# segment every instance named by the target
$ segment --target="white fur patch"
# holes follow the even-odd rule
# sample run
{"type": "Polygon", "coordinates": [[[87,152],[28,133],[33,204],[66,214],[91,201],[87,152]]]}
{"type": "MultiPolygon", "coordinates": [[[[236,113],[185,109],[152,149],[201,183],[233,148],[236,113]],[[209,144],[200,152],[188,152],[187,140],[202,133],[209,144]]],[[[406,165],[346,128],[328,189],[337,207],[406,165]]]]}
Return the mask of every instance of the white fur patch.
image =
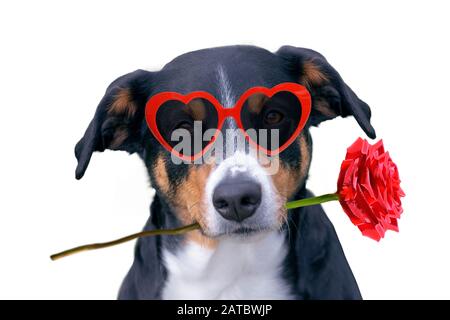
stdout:
{"type": "Polygon", "coordinates": [[[278,212],[282,206],[270,178],[258,162],[256,158],[241,151],[237,151],[232,156],[227,158],[218,165],[208,178],[205,191],[206,207],[205,219],[207,223],[208,230],[204,230],[210,235],[215,236],[231,232],[239,228],[244,227],[255,229],[273,229],[278,227],[278,212]],[[237,175],[246,176],[253,179],[261,185],[262,191],[262,197],[260,206],[252,216],[240,222],[227,220],[217,213],[213,205],[212,200],[213,193],[217,185],[229,175],[233,176],[237,175]]]}
{"type": "Polygon", "coordinates": [[[165,251],[163,257],[165,265],[168,270],[168,278],[162,294],[163,299],[289,299],[293,298],[287,285],[281,275],[281,266],[288,251],[284,239],[283,234],[277,231],[272,231],[245,238],[233,237],[224,237],[220,239],[217,247],[213,249],[207,248],[190,241],[175,254],[165,251]]]}
{"type": "Polygon", "coordinates": [[[225,69],[223,65],[219,64],[217,68],[217,78],[220,91],[220,95],[219,99],[222,105],[226,108],[230,108],[234,106],[235,102],[235,98],[232,92],[231,84],[226,73],[225,69]]]}

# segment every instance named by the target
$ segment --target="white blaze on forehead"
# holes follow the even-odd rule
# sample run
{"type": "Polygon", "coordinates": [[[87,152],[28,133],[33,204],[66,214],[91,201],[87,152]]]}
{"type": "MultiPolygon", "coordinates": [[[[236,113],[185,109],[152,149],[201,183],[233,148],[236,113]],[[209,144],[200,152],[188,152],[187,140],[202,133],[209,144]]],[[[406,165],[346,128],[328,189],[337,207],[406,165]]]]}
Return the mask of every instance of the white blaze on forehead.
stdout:
{"type": "MultiPolygon", "coordinates": [[[[245,140],[241,141],[243,137],[242,134],[238,128],[235,119],[227,118],[224,123],[224,127],[226,131],[224,135],[225,141],[225,145],[220,147],[225,147],[225,152],[222,152],[223,158],[227,158],[232,155],[238,150],[245,150],[245,140]],[[244,145],[240,143],[244,141],[244,145]]],[[[237,99],[235,95],[232,90],[232,86],[225,69],[223,65],[219,64],[217,67],[217,78],[219,91],[219,95],[220,102],[224,108],[230,108],[234,107],[237,99]]]]}
{"type": "Polygon", "coordinates": [[[233,107],[236,101],[236,98],[232,92],[232,87],[224,67],[222,66],[224,65],[219,64],[217,68],[217,77],[219,89],[220,97],[219,96],[220,102],[225,108],[229,108],[233,107]]]}

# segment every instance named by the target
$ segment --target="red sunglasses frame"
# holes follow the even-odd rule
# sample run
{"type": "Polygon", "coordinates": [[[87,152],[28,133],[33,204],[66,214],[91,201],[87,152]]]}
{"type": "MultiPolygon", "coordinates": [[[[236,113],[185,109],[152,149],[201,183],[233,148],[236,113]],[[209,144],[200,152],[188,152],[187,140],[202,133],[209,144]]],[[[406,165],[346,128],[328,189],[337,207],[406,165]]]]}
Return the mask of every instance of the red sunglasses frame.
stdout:
{"type": "Polygon", "coordinates": [[[212,146],[220,132],[226,118],[230,117],[234,118],[239,128],[243,133],[246,139],[253,146],[271,156],[277,155],[286,149],[298,136],[304,127],[309,117],[311,110],[311,97],[307,89],[302,85],[295,83],[285,82],[271,88],[261,87],[253,87],[249,89],[243,94],[232,108],[226,108],[221,105],[213,95],[203,91],[196,91],[185,95],[174,92],[161,92],[151,97],[146,104],[145,114],[147,125],[155,137],[164,148],[183,160],[188,161],[194,161],[205,154],[206,151],[212,146]],[[289,139],[281,146],[274,150],[269,150],[262,147],[252,140],[244,128],[240,116],[243,105],[250,96],[257,93],[261,93],[270,98],[277,93],[284,91],[290,92],[296,96],[300,102],[302,110],[301,117],[297,127],[289,139]],[[210,142],[199,152],[190,156],[183,155],[177,151],[164,139],[159,131],[156,121],[156,115],[158,110],[166,101],[175,100],[187,104],[192,100],[198,98],[206,99],[213,105],[217,112],[218,120],[216,131],[210,142]]]}

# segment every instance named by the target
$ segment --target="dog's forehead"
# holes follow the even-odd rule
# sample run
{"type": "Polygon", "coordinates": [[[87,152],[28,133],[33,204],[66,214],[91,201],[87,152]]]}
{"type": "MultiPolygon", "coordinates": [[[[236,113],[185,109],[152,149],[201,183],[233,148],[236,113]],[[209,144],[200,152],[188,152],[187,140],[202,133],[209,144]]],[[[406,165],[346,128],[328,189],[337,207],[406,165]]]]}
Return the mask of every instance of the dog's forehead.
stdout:
{"type": "Polygon", "coordinates": [[[264,49],[251,46],[230,46],[196,51],[184,54],[176,58],[169,63],[158,73],[154,85],[154,93],[166,91],[173,91],[185,94],[195,91],[205,91],[211,93],[223,104],[227,107],[232,103],[246,90],[255,86],[271,87],[282,82],[292,81],[292,77],[286,70],[280,57],[264,49]]]}

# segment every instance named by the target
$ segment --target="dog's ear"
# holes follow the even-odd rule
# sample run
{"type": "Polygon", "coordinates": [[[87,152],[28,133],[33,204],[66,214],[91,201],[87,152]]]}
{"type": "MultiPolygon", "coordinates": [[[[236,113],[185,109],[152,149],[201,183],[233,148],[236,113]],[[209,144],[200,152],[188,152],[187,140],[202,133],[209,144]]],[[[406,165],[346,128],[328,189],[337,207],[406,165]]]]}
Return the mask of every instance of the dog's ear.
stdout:
{"type": "Polygon", "coordinates": [[[151,89],[151,83],[152,73],[144,70],[136,70],[117,79],[108,87],[104,96],[98,106],[94,116],[81,140],[76,144],[75,153],[78,163],[76,170],[76,178],[79,179],[83,176],[88,165],[93,152],[98,151],[102,152],[106,149],[126,151],[130,153],[138,152],[142,149],[141,132],[141,125],[144,118],[145,105],[151,89]]]}
{"type": "Polygon", "coordinates": [[[370,122],[371,112],[369,106],[356,95],[352,90],[343,80],[339,74],[327,61],[321,54],[310,49],[300,48],[289,46],[283,46],[276,53],[283,58],[289,71],[293,73],[300,83],[308,88],[312,97],[312,109],[310,117],[310,123],[316,126],[323,121],[331,119],[340,116],[345,117],[352,114],[360,126],[371,139],[376,137],[375,131],[370,122]]]}

